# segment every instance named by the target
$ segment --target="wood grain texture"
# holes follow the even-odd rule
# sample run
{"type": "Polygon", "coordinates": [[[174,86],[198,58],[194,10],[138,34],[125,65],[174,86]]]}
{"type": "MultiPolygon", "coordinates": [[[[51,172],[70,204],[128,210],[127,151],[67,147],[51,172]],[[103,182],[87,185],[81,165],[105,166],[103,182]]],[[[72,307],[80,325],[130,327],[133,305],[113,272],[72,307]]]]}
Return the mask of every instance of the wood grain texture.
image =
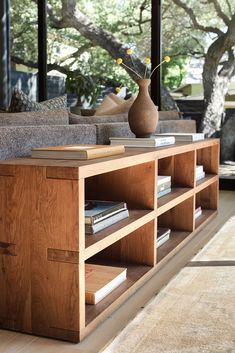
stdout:
{"type": "Polygon", "coordinates": [[[168,227],[173,230],[189,231],[192,232],[194,228],[194,197],[191,197],[180,203],[168,211],[158,217],[158,226],[167,227],[168,227]]]}
{"type": "Polygon", "coordinates": [[[193,143],[178,143],[174,146],[159,149],[129,148],[124,155],[88,161],[81,161],[22,159],[11,161],[1,161],[0,166],[0,327],[77,342],[83,338],[151,277],[159,269],[159,265],[174,255],[190,239],[216,214],[218,199],[218,140],[211,139],[193,143]],[[85,260],[103,264],[121,266],[128,268],[127,280],[100,302],[91,309],[85,303],[85,260]],[[84,217],[84,198],[120,201],[126,201],[130,210],[130,217],[88,238],[85,234],[84,217]],[[156,195],[157,173],[172,176],[173,188],[170,194],[157,201],[156,195]],[[156,224],[171,228],[173,232],[172,240],[159,249],[156,249],[156,224]],[[196,163],[203,165],[208,175],[196,185],[194,178],[196,163]],[[196,205],[201,205],[203,209],[202,217],[194,221],[194,210],[196,205]]]}
{"type": "Polygon", "coordinates": [[[85,193],[86,199],[92,199],[116,201],[125,201],[130,209],[154,209],[156,183],[155,185],[155,161],[147,163],[139,164],[130,168],[121,169],[117,171],[95,176],[91,178],[87,178],[85,186],[85,193]]]}
{"type": "Polygon", "coordinates": [[[3,242],[0,241],[0,255],[14,256],[18,255],[16,253],[16,248],[15,244],[3,242]]]}

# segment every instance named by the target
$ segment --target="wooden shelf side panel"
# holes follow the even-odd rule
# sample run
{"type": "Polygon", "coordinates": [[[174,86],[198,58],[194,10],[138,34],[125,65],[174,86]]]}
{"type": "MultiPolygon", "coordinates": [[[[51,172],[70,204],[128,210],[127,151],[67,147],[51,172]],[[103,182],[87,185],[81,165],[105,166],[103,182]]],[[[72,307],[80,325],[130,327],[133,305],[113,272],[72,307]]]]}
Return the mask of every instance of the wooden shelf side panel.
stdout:
{"type": "Polygon", "coordinates": [[[203,165],[205,173],[208,174],[218,174],[219,166],[219,144],[216,144],[211,146],[203,148],[197,150],[197,165],[203,165]]]}
{"type": "Polygon", "coordinates": [[[195,208],[201,206],[202,209],[206,209],[217,210],[218,206],[218,181],[215,181],[214,183],[203,189],[200,192],[196,193],[196,201],[195,208]]]}
{"type": "Polygon", "coordinates": [[[173,156],[159,159],[158,164],[158,171],[159,175],[170,175],[172,180],[172,186],[190,187],[194,187],[194,172],[195,160],[196,156],[195,155],[195,151],[191,151],[183,153],[173,156]]]}
{"type": "Polygon", "coordinates": [[[77,180],[46,179],[46,168],[30,166],[17,166],[15,177],[0,177],[1,203],[0,209],[1,227],[0,243],[6,248],[5,253],[0,249],[1,272],[0,281],[1,296],[0,303],[0,323],[1,327],[52,337],[56,337],[76,341],[79,336],[79,323],[85,322],[85,314],[82,316],[81,298],[79,270],[79,236],[78,190],[82,190],[77,180]],[[62,288],[67,288],[70,293],[69,297],[62,288]],[[7,252],[13,253],[17,256],[8,256],[7,252]]]}
{"type": "MultiPolygon", "coordinates": [[[[80,264],[80,253],[84,247],[84,218],[80,215],[83,215],[84,203],[83,199],[84,195],[84,181],[60,179],[47,179],[41,172],[39,177],[35,179],[37,183],[38,194],[38,203],[36,216],[37,224],[32,235],[31,252],[32,261],[31,265],[32,271],[32,317],[33,333],[55,337],[60,336],[65,337],[72,337],[75,341],[79,334],[80,325],[85,325],[85,316],[83,312],[86,308],[82,302],[84,296],[81,290],[83,281],[82,283],[81,275],[83,271],[84,264],[80,264]],[[83,207],[79,209],[78,199],[82,200],[81,204],[83,207]]],[[[40,168],[40,172],[44,171],[40,168]]]]}
{"type": "Polygon", "coordinates": [[[170,228],[172,230],[191,231],[191,233],[194,229],[194,197],[189,197],[189,198],[172,208],[158,217],[158,226],[170,228]]]}
{"type": "Polygon", "coordinates": [[[30,277],[30,251],[29,253],[30,244],[31,222],[30,215],[27,211],[27,205],[31,202],[32,198],[29,189],[23,180],[24,179],[29,181],[29,173],[26,171],[19,172],[8,177],[6,173],[0,176],[0,328],[10,329],[28,332],[31,332],[31,318],[30,277]],[[20,221],[21,227],[17,227],[20,221]]]}
{"type": "Polygon", "coordinates": [[[126,263],[142,265],[154,266],[156,259],[156,220],[153,220],[140,227],[136,230],[125,237],[116,242],[94,256],[91,260],[99,263],[99,261],[104,261],[108,263],[114,261],[117,263],[126,263]]]}
{"type": "Polygon", "coordinates": [[[145,163],[111,172],[91,177],[86,179],[85,188],[85,195],[86,199],[110,200],[115,201],[123,201],[127,202],[128,208],[135,209],[154,209],[155,203],[155,190],[156,186],[155,177],[155,161],[150,161],[152,162],[145,163]]]}

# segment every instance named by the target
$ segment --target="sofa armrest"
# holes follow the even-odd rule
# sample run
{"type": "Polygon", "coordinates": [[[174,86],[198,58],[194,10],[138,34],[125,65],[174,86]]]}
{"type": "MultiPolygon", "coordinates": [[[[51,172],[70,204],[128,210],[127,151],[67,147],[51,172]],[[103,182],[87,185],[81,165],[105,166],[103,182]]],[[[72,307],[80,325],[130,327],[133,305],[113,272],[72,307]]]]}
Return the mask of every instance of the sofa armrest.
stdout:
{"type": "Polygon", "coordinates": [[[41,126],[0,127],[0,159],[11,159],[19,157],[30,156],[31,154],[31,149],[35,147],[44,147],[54,145],[77,144],[96,144],[96,127],[93,125],[55,125],[45,126],[41,125],[41,126]]]}

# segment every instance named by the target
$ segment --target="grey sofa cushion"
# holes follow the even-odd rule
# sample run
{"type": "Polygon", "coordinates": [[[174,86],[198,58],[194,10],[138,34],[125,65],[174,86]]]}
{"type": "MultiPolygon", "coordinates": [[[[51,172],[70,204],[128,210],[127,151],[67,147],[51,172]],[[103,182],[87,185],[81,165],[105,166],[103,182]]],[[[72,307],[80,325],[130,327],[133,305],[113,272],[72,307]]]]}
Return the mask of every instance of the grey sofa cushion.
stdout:
{"type": "MultiPolygon", "coordinates": [[[[83,116],[74,114],[70,112],[69,113],[69,123],[72,124],[86,124],[86,123],[90,124],[99,123],[105,123],[124,122],[128,122],[128,113],[118,114],[113,115],[89,116],[83,116]]],[[[177,111],[175,110],[171,110],[173,111],[159,111],[159,121],[172,120],[178,120],[181,118],[181,114],[177,111]]]]}
{"type": "Polygon", "coordinates": [[[31,155],[31,148],[55,145],[76,144],[96,144],[96,129],[94,125],[58,125],[60,126],[53,125],[49,126],[36,126],[6,127],[0,127],[0,159],[12,159],[18,157],[27,156],[31,155]]]}
{"type": "Polygon", "coordinates": [[[56,110],[38,111],[30,112],[8,113],[0,113],[0,126],[9,126],[36,125],[65,125],[69,123],[69,117],[67,109],[58,109],[56,110]]]}
{"type": "Polygon", "coordinates": [[[181,120],[159,121],[159,122],[158,126],[160,131],[158,132],[162,133],[177,132],[192,133],[196,132],[196,124],[195,120],[191,120],[179,119],[181,120]]]}
{"type": "Polygon", "coordinates": [[[159,119],[160,121],[165,120],[176,120],[181,118],[181,113],[176,110],[172,110],[170,111],[159,111],[159,119]]]}
{"type": "MultiPolygon", "coordinates": [[[[131,131],[127,122],[121,123],[106,123],[96,124],[97,144],[109,144],[109,137],[134,137],[134,135],[131,131]]],[[[195,121],[191,120],[173,120],[171,121],[159,121],[156,129],[156,133],[173,132],[196,132],[196,125],[195,121]]]]}
{"type": "Polygon", "coordinates": [[[84,116],[73,114],[70,111],[69,113],[69,123],[72,124],[86,124],[105,123],[125,122],[129,121],[128,120],[128,117],[127,113],[120,114],[114,115],[93,116],[84,116]]]}
{"type": "Polygon", "coordinates": [[[44,101],[39,103],[32,100],[27,96],[24,92],[17,88],[14,88],[12,93],[11,104],[10,102],[9,112],[15,112],[36,111],[43,111],[53,109],[66,108],[67,106],[67,95],[64,95],[60,97],[56,97],[52,99],[44,101]]]}

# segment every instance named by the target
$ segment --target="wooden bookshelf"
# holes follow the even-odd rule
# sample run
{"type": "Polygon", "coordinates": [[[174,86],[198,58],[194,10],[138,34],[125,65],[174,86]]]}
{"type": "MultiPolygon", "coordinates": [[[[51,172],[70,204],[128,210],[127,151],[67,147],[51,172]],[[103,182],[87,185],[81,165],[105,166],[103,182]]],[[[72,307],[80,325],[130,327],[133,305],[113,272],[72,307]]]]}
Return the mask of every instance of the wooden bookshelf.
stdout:
{"type": "Polygon", "coordinates": [[[195,240],[200,229],[216,215],[218,202],[218,187],[219,143],[215,138],[192,143],[177,142],[175,145],[162,148],[126,148],[125,154],[87,161],[67,160],[53,160],[25,158],[0,162],[0,319],[1,328],[77,342],[81,340],[93,330],[158,271],[167,262],[173,261],[181,249],[187,253],[187,247],[195,240]],[[127,279],[96,305],[85,305],[85,262],[124,267],[127,267],[127,279]],[[93,235],[85,235],[84,210],[85,199],[95,199],[126,202],[129,210],[129,217],[93,235]],[[158,199],[156,195],[158,175],[171,175],[172,183],[172,192],[158,199]],[[171,228],[172,232],[169,240],[157,249],[157,225],[171,228]],[[195,172],[197,164],[202,164],[206,173],[205,177],[196,183],[195,172]],[[201,205],[202,215],[195,220],[194,211],[201,205]]]}

